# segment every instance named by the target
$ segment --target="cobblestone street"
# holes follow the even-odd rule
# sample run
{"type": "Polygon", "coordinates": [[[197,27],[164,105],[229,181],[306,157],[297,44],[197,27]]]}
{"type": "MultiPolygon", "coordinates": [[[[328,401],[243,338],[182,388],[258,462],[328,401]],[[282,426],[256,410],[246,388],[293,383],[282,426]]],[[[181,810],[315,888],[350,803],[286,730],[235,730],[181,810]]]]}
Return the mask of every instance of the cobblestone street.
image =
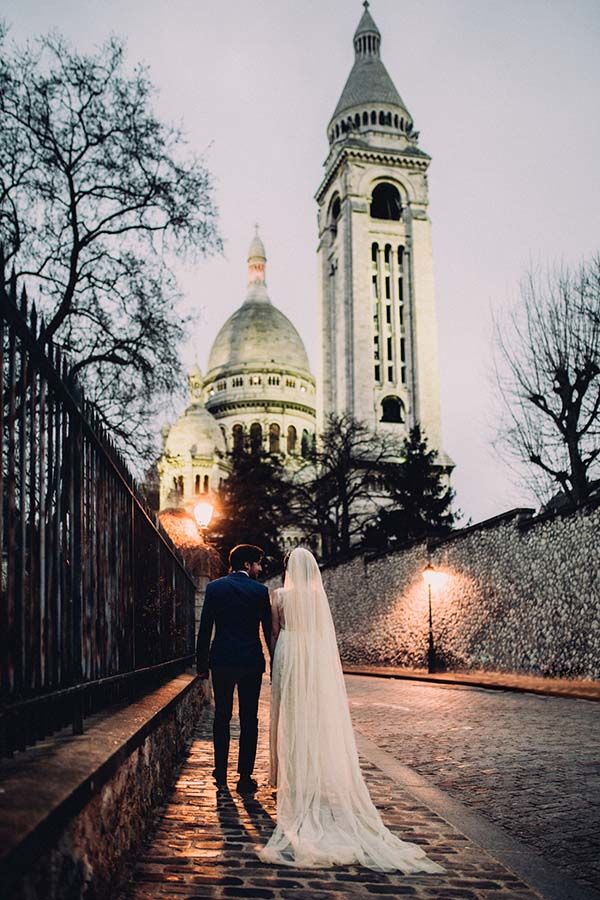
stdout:
{"type": "MultiPolygon", "coordinates": [[[[511,898],[515,900],[538,897],[538,893],[461,832],[460,823],[451,824],[415,797],[400,779],[391,777],[369,759],[369,740],[384,750],[386,757],[413,766],[444,789],[458,794],[465,800],[491,813],[522,840],[532,840],[540,850],[542,821],[547,814],[549,850],[559,846],[558,831],[573,814],[569,833],[586,843],[595,830],[592,824],[591,781],[579,784],[580,804],[575,806],[575,783],[591,749],[593,715],[600,711],[596,705],[553,699],[557,711],[543,698],[532,698],[538,706],[528,709],[529,696],[493,695],[469,689],[457,690],[351,676],[347,680],[353,715],[357,727],[362,764],[372,796],[389,827],[405,839],[422,844],[430,856],[447,868],[445,876],[379,874],[355,867],[304,871],[274,868],[259,862],[254,849],[269,837],[275,817],[275,798],[267,784],[268,684],[263,689],[259,751],[256,772],[260,787],[254,799],[243,799],[233,790],[236,776],[231,766],[229,791],[217,793],[210,775],[212,767],[211,718],[205,714],[198,727],[191,750],[169,802],[159,817],[154,835],[141,856],[122,900],[147,900],[154,897],[219,898],[284,898],[288,900],[325,900],[382,896],[426,898],[511,898]],[[545,738],[537,768],[519,759],[528,755],[532,740],[545,738]],[[565,773],[571,745],[579,749],[579,763],[567,777],[565,773]],[[589,834],[585,834],[581,811],[588,815],[589,834]],[[546,707],[551,719],[541,735],[546,707]],[[531,771],[540,773],[527,785],[531,771]],[[511,806],[519,793],[517,811],[511,806]],[[527,831],[535,823],[533,838],[527,831]]],[[[594,874],[591,853],[579,857],[588,875],[594,874]]]]}
{"type": "Polygon", "coordinates": [[[405,765],[414,769],[445,792],[470,806],[579,880],[600,888],[600,703],[516,693],[433,686],[410,682],[349,676],[346,680],[355,727],[405,765]]]}

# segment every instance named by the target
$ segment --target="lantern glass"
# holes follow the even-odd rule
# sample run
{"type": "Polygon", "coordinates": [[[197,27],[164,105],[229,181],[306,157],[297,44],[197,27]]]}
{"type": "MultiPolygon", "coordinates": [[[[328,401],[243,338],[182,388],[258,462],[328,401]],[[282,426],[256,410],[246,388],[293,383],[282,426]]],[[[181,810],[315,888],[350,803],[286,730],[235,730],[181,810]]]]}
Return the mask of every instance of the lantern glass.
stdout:
{"type": "Polygon", "coordinates": [[[207,501],[203,501],[196,504],[194,508],[194,514],[196,521],[201,528],[206,528],[210,523],[214,512],[214,508],[213,504],[207,501]]]}
{"type": "Polygon", "coordinates": [[[435,578],[436,573],[434,567],[429,562],[424,569],[422,575],[425,582],[427,586],[432,586],[435,578]]]}

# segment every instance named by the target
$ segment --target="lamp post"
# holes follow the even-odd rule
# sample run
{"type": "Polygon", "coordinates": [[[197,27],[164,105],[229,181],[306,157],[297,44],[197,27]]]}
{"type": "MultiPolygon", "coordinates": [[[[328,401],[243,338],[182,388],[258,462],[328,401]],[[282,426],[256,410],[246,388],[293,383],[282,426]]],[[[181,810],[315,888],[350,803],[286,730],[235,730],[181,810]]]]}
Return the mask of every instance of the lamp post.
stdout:
{"type": "Polygon", "coordinates": [[[205,531],[213,517],[214,505],[205,498],[194,505],[188,504],[162,510],[159,514],[160,522],[181,554],[189,571],[196,583],[195,624],[198,625],[204,591],[211,574],[210,553],[217,554],[205,541],[205,531]]]}
{"type": "Polygon", "coordinates": [[[429,622],[428,645],[427,659],[428,665],[428,673],[432,674],[436,672],[436,652],[433,637],[432,614],[432,583],[435,576],[435,569],[429,561],[422,574],[428,589],[428,612],[429,622]]]}
{"type": "Polygon", "coordinates": [[[196,592],[195,625],[197,630],[199,623],[202,610],[204,594],[206,586],[210,578],[210,563],[205,551],[208,546],[206,538],[206,530],[212,519],[214,512],[214,504],[207,499],[200,501],[193,506],[193,518],[196,524],[200,539],[200,544],[204,546],[205,552],[203,556],[204,564],[202,573],[197,575],[196,580],[197,589],[196,592]]]}

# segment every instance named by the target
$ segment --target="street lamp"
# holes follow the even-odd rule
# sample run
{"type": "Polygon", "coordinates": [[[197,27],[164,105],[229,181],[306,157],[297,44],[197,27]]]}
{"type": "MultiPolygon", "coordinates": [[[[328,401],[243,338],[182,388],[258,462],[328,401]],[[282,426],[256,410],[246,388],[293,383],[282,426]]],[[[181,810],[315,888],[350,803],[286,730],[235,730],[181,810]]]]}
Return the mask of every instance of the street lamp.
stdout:
{"type": "Polygon", "coordinates": [[[195,519],[198,525],[203,532],[208,526],[212,518],[214,511],[214,505],[208,501],[200,501],[195,505],[193,510],[195,519]]]}
{"type": "Polygon", "coordinates": [[[427,658],[428,666],[428,673],[432,674],[436,672],[436,654],[433,637],[432,616],[432,585],[436,572],[430,561],[428,562],[422,574],[428,589],[428,603],[429,623],[428,646],[427,658]]]}

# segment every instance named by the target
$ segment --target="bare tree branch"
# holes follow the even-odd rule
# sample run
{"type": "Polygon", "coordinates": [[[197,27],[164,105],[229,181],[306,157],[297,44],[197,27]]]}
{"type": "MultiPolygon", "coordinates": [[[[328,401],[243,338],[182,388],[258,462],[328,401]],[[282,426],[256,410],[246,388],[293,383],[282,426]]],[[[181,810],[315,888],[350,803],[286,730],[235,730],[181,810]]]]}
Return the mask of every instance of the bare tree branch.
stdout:
{"type": "Polygon", "coordinates": [[[530,272],[522,282],[520,302],[506,314],[495,321],[496,363],[496,383],[504,411],[496,443],[497,448],[511,459],[523,464],[534,479],[536,492],[542,501],[547,501],[558,486],[574,506],[586,501],[592,491],[600,445],[600,255],[572,270],[565,267],[544,273],[530,272]]]}
{"type": "Polygon", "coordinates": [[[154,89],[143,67],[127,72],[122,42],[112,38],[94,54],[80,55],[61,37],[49,36],[24,49],[3,47],[0,56],[0,239],[7,257],[27,286],[44,318],[46,333],[62,346],[108,429],[113,425],[119,439],[138,451],[153,442],[154,418],[161,396],[179,388],[181,373],[176,349],[186,325],[177,313],[178,291],[170,265],[175,255],[199,256],[220,249],[211,179],[202,161],[185,153],[185,140],[180,130],[159,120],[152,110],[154,89]]]}

